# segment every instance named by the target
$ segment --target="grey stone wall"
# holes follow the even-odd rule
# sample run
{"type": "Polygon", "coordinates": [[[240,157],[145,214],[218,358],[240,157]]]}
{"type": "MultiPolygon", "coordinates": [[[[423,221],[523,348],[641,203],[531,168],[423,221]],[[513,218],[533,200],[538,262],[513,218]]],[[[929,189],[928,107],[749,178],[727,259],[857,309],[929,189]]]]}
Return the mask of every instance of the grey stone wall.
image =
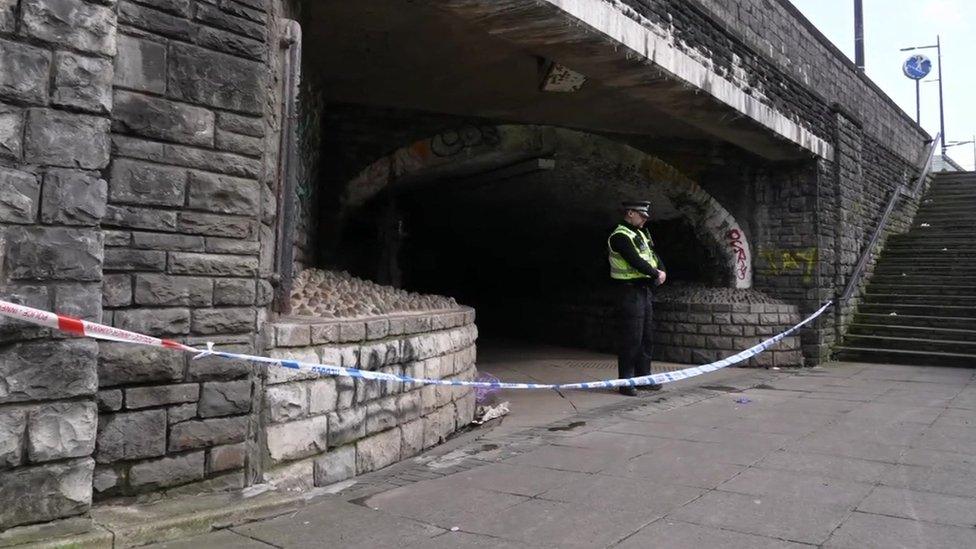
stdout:
{"type": "MultiPolygon", "coordinates": [[[[368,381],[344,377],[326,377],[307,372],[279,368],[270,370],[264,395],[262,427],[267,443],[263,449],[264,479],[275,482],[299,482],[309,486],[330,484],[389,465],[437,444],[471,422],[475,408],[473,388],[368,381]]],[[[275,346],[273,357],[336,365],[420,378],[472,380],[476,374],[474,310],[392,316],[348,322],[284,320],[274,324],[275,346]]]]}
{"type": "MultiPolygon", "coordinates": [[[[655,359],[681,363],[702,364],[719,360],[738,353],[794,326],[802,320],[795,305],[780,304],[698,303],[666,303],[655,303],[656,328],[655,333],[655,359]]],[[[757,367],[784,366],[804,366],[799,336],[791,335],[775,346],[742,364],[757,367]]]]}
{"type": "MultiPolygon", "coordinates": [[[[654,360],[693,365],[705,364],[731,356],[790,328],[802,320],[796,305],[772,303],[697,303],[666,301],[654,301],[654,360]]],[[[615,307],[609,299],[575,303],[553,310],[549,316],[552,320],[545,332],[537,335],[555,343],[581,346],[615,353],[618,333],[615,307]]],[[[748,367],[801,366],[805,364],[798,335],[792,335],[760,355],[741,364],[748,367]]]]}
{"type": "MultiPolygon", "coordinates": [[[[104,257],[104,237],[99,227],[106,213],[107,185],[105,179],[110,158],[109,115],[112,108],[113,59],[117,49],[116,15],[112,1],[58,0],[0,1],[0,248],[4,259],[0,271],[0,292],[6,300],[96,321],[102,320],[101,291],[104,257]]],[[[0,322],[0,529],[85,513],[91,504],[97,419],[96,405],[98,345],[90,341],[65,338],[46,329],[28,328],[5,319],[0,322]]]]}
{"type": "MultiPolygon", "coordinates": [[[[118,0],[119,29],[111,124],[112,164],[107,171],[108,193],[103,299],[106,320],[117,327],[197,344],[212,340],[221,348],[260,353],[259,329],[272,293],[270,284],[277,157],[275,93],[271,73],[277,55],[275,18],[266,0],[190,1],[118,0]]],[[[259,386],[253,366],[216,359],[190,360],[181,354],[102,342],[99,364],[99,422],[94,483],[96,498],[142,493],[198,481],[211,489],[245,485],[245,443],[253,417],[252,398],[259,386]]]]}

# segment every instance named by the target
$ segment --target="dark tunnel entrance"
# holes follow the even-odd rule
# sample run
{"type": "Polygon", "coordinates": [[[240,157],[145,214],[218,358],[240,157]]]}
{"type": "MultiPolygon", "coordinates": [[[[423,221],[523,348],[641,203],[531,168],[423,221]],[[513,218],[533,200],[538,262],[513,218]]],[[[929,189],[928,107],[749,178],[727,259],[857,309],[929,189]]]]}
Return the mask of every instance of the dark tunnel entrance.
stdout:
{"type": "MultiPolygon", "coordinates": [[[[729,286],[731,277],[722,269],[722,258],[699,238],[701,230],[678,209],[677,201],[668,195],[668,181],[651,181],[647,169],[651,157],[608,139],[583,133],[539,127],[486,126],[462,131],[495,133],[491,143],[479,144],[450,162],[434,155],[435,168],[416,167],[416,171],[386,180],[384,186],[359,205],[348,197],[357,194],[346,188],[338,230],[341,235],[327,264],[366,279],[416,292],[445,295],[476,309],[482,336],[516,338],[602,350],[612,349],[613,323],[606,245],[607,237],[620,218],[619,202],[626,199],[650,199],[654,204],[650,230],[670,276],[668,288],[729,286]],[[509,150],[524,135],[542,136],[542,144],[523,151],[509,150]]],[[[364,185],[363,178],[355,178],[349,185],[364,185]]]]}
{"type": "Polygon", "coordinates": [[[296,268],[342,271],[383,286],[451,297],[476,309],[481,337],[510,337],[610,351],[615,332],[605,241],[619,218],[622,200],[647,199],[654,204],[650,229],[670,277],[658,298],[678,303],[669,322],[685,320],[690,303],[719,303],[714,315],[699,315],[685,333],[662,336],[661,357],[681,363],[719,358],[746,341],[706,342],[706,335],[718,335],[731,303],[765,303],[765,296],[751,291],[753,258],[750,240],[753,220],[749,170],[763,163],[758,157],[676,117],[675,112],[630,97],[593,79],[569,94],[547,91],[543,83],[556,61],[540,53],[523,50],[443,11],[422,4],[405,11],[391,0],[368,0],[369,17],[364,19],[362,6],[328,0],[306,5],[299,16],[306,31],[300,134],[303,149],[296,268]]]}

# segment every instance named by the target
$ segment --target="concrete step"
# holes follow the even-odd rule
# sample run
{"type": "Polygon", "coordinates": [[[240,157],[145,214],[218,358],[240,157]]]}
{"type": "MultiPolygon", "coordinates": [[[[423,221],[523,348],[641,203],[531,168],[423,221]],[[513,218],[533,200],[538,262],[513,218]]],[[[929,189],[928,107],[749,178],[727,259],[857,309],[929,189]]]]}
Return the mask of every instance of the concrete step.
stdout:
{"type": "Polygon", "coordinates": [[[870,285],[878,284],[879,286],[919,286],[932,287],[941,285],[966,287],[971,286],[976,286],[976,272],[971,276],[942,276],[935,274],[913,273],[897,273],[893,274],[881,273],[875,271],[874,275],[871,279],[870,285]]]}
{"type": "Polygon", "coordinates": [[[835,349],[834,359],[855,362],[866,362],[917,365],[964,367],[971,368],[976,367],[976,356],[962,353],[943,353],[924,351],[896,350],[865,348],[854,347],[845,345],[835,349]]]}
{"type": "Polygon", "coordinates": [[[976,329],[976,319],[963,317],[932,316],[916,315],[899,315],[895,316],[885,313],[872,313],[858,312],[852,322],[859,324],[894,326],[906,325],[922,328],[926,327],[972,331],[976,329]]]}
{"type": "Polygon", "coordinates": [[[976,319],[976,306],[964,305],[935,305],[900,303],[862,303],[859,308],[859,312],[890,315],[892,313],[899,315],[944,317],[961,318],[971,318],[976,319]]]}
{"type": "MultiPolygon", "coordinates": [[[[930,326],[919,326],[911,325],[906,322],[902,324],[870,324],[854,322],[849,326],[848,335],[867,335],[906,338],[914,338],[947,341],[957,341],[976,342],[976,322],[972,323],[974,329],[954,329],[930,326]]],[[[896,317],[904,321],[905,317],[896,317]]]]}
{"type": "Polygon", "coordinates": [[[976,208],[933,208],[920,209],[916,214],[916,218],[920,218],[943,221],[959,221],[972,220],[973,215],[976,215],[976,208]]]}
{"type": "Polygon", "coordinates": [[[976,213],[976,202],[972,204],[928,203],[921,207],[917,212],[917,216],[932,216],[955,217],[964,217],[976,213]]]}
{"type": "Polygon", "coordinates": [[[884,257],[889,258],[899,258],[903,256],[919,257],[952,258],[972,258],[976,259],[976,248],[947,246],[939,247],[907,246],[903,245],[901,246],[886,246],[883,252],[884,257]]]}
{"type": "Polygon", "coordinates": [[[872,288],[869,288],[861,303],[869,304],[893,304],[939,306],[971,306],[976,307],[976,295],[943,295],[921,294],[897,294],[879,293],[872,288]]]}
{"type": "Polygon", "coordinates": [[[964,234],[949,234],[938,236],[932,236],[931,231],[919,229],[905,233],[892,235],[888,237],[887,244],[921,244],[933,246],[949,244],[958,245],[972,244],[974,242],[972,237],[964,234]]]}
{"type": "Polygon", "coordinates": [[[950,243],[925,243],[919,242],[909,243],[898,242],[894,243],[889,243],[884,247],[883,254],[896,255],[908,253],[923,255],[962,254],[972,254],[976,255],[976,244],[950,243]]]}
{"type": "Polygon", "coordinates": [[[844,345],[852,347],[891,350],[906,350],[964,354],[976,356],[976,341],[958,341],[917,338],[911,338],[871,335],[863,335],[849,334],[844,340],[844,345]]]}
{"type": "Polygon", "coordinates": [[[976,269],[976,258],[972,257],[966,257],[952,256],[946,253],[937,255],[933,254],[925,254],[903,255],[883,254],[877,265],[879,268],[893,266],[904,267],[909,269],[926,268],[933,268],[944,267],[948,270],[956,271],[976,269]]]}
{"type": "Polygon", "coordinates": [[[955,177],[937,177],[932,180],[930,186],[939,186],[959,184],[971,184],[976,185],[976,180],[971,173],[957,176],[955,177]]]}
{"type": "Polygon", "coordinates": [[[884,258],[876,267],[874,273],[881,275],[899,275],[903,273],[919,275],[946,276],[976,276],[976,267],[970,264],[954,264],[941,261],[921,260],[914,262],[909,258],[884,258]]]}
{"type": "Polygon", "coordinates": [[[904,295],[920,297],[930,296],[967,298],[976,300],[976,285],[954,285],[942,283],[925,283],[921,284],[889,283],[885,281],[879,281],[877,277],[872,279],[867,289],[867,293],[874,296],[887,295],[904,295]]]}
{"type": "Polygon", "coordinates": [[[913,229],[938,228],[943,230],[954,229],[952,230],[960,229],[972,232],[976,231],[976,219],[959,217],[945,217],[927,216],[917,215],[911,227],[912,231],[913,229]],[[925,228],[923,225],[929,225],[925,228]]]}
{"type": "Polygon", "coordinates": [[[934,183],[944,183],[956,181],[967,181],[976,183],[976,172],[942,172],[935,174],[934,183]]]}
{"type": "Polygon", "coordinates": [[[972,192],[968,191],[961,191],[951,192],[945,191],[927,194],[923,197],[920,203],[920,208],[925,208],[931,206],[953,206],[962,207],[971,206],[976,200],[976,189],[972,192]]]}
{"type": "Polygon", "coordinates": [[[913,225],[910,226],[907,234],[914,236],[935,236],[947,238],[959,238],[976,234],[976,230],[971,228],[947,227],[939,227],[930,222],[917,219],[913,219],[913,225]],[[921,225],[926,222],[929,226],[925,227],[921,225]]]}

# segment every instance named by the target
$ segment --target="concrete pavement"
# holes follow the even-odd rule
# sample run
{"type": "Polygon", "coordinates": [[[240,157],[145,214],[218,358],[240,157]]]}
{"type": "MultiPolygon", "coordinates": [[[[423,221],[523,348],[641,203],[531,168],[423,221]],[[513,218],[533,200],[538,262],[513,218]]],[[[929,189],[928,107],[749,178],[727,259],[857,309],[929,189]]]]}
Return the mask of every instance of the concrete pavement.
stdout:
{"type": "Polygon", "coordinates": [[[518,430],[498,429],[458,447],[442,449],[362,478],[356,485],[285,516],[239,526],[160,547],[715,547],[975,547],[976,539],[976,387],[973,370],[841,363],[799,372],[729,370],[691,383],[635,399],[612,396],[612,403],[563,417],[551,425],[518,430]]]}

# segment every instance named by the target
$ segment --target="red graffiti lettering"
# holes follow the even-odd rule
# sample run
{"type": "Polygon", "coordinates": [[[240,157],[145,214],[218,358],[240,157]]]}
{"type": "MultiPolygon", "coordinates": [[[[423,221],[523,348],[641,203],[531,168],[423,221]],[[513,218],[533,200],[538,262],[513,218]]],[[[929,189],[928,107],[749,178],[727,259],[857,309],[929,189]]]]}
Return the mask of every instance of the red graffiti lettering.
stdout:
{"type": "Polygon", "coordinates": [[[748,274],[748,259],[746,251],[741,239],[742,237],[741,232],[737,229],[730,229],[727,233],[728,244],[733,250],[736,261],[736,275],[739,280],[745,280],[748,274]]]}

